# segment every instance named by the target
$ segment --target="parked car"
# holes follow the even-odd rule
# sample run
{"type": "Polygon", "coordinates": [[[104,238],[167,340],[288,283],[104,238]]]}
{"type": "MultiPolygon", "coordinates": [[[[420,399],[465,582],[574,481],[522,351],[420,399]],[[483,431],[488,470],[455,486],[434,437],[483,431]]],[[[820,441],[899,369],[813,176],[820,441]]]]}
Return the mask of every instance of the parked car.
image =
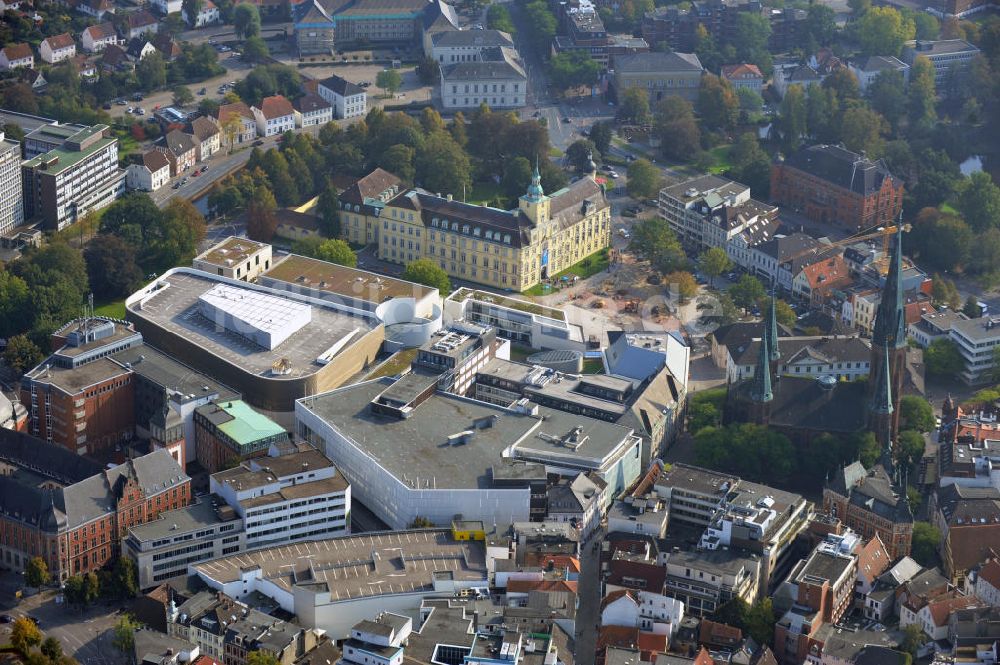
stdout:
{"type": "Polygon", "coordinates": [[[180,188],[181,187],[181,183],[179,182],[175,182],[172,187],[172,189],[176,190],[180,188]]]}
{"type": "Polygon", "coordinates": [[[202,87],[198,92],[197,94],[201,96],[203,96],[207,93],[207,89],[206,87],[202,87]]]}
{"type": "Polygon", "coordinates": [[[617,179],[619,178],[619,174],[616,173],[618,172],[612,171],[607,175],[613,179],[617,179]]]}
{"type": "Polygon", "coordinates": [[[7,614],[3,614],[1,615],[0,616],[0,623],[11,623],[15,620],[14,619],[11,615],[7,614]]]}
{"type": "Polygon", "coordinates": [[[135,93],[132,98],[133,101],[142,101],[144,96],[140,93],[135,93]]]}
{"type": "Polygon", "coordinates": [[[207,166],[209,165],[203,165],[200,170],[201,173],[203,173],[207,171],[209,167],[207,166]]]}
{"type": "Polygon", "coordinates": [[[115,103],[120,106],[126,106],[127,102],[123,99],[116,99],[115,103]]]}

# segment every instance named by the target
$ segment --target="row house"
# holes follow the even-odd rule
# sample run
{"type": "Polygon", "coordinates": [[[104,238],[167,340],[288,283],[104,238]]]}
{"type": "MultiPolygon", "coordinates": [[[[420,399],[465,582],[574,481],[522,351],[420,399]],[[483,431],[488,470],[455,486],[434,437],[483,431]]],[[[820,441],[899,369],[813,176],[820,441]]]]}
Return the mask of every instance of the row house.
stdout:
{"type": "Polygon", "coordinates": [[[928,640],[933,641],[945,640],[948,636],[951,616],[954,612],[961,610],[969,610],[984,607],[983,603],[977,598],[962,595],[955,590],[931,600],[915,611],[908,605],[903,605],[900,615],[899,628],[904,629],[910,625],[917,625],[928,640]]]}
{"type": "Polygon", "coordinates": [[[215,116],[216,123],[219,127],[221,132],[221,143],[231,149],[238,144],[250,143],[257,138],[257,125],[253,112],[243,101],[221,105],[217,110],[215,116]]]}
{"type": "Polygon", "coordinates": [[[823,245],[807,234],[796,232],[788,235],[778,234],[758,243],[751,248],[748,272],[757,276],[763,283],[775,286],[779,292],[792,293],[794,278],[801,270],[804,265],[814,259],[818,252],[822,251],[823,245]]]}
{"type": "Polygon", "coordinates": [[[197,161],[197,157],[199,145],[191,135],[178,130],[173,130],[164,137],[165,146],[156,148],[162,151],[170,163],[171,176],[175,176],[193,167],[197,161]]]}
{"type": "Polygon", "coordinates": [[[76,45],[72,36],[68,33],[64,33],[43,39],[39,46],[39,53],[42,60],[50,64],[54,64],[66,60],[73,58],[76,54],[76,45]]]}
{"type": "Polygon", "coordinates": [[[200,116],[191,122],[190,133],[196,143],[197,149],[197,161],[204,161],[220,150],[221,146],[221,133],[214,120],[206,116],[200,116]]]}
{"type": "Polygon", "coordinates": [[[129,165],[126,170],[126,184],[129,189],[152,192],[158,190],[168,182],[171,176],[170,162],[164,152],[154,149],[143,153],[140,163],[129,165]]]}
{"type": "Polygon", "coordinates": [[[602,626],[616,626],[636,628],[641,631],[675,636],[685,615],[683,602],[653,591],[621,589],[607,594],[601,602],[600,622],[602,626]]]}
{"type": "Polygon", "coordinates": [[[257,135],[267,137],[277,135],[295,129],[295,111],[290,101],[281,94],[263,98],[260,108],[250,107],[257,125],[257,135]]]}
{"type": "Polygon", "coordinates": [[[823,259],[804,265],[792,281],[792,293],[800,299],[809,303],[812,308],[820,308],[830,303],[836,291],[844,291],[854,280],[842,255],[837,254],[832,257],[823,259]]]}
{"type": "Polygon", "coordinates": [[[293,101],[296,128],[325,125],[333,120],[333,106],[316,93],[308,93],[293,101]]]}

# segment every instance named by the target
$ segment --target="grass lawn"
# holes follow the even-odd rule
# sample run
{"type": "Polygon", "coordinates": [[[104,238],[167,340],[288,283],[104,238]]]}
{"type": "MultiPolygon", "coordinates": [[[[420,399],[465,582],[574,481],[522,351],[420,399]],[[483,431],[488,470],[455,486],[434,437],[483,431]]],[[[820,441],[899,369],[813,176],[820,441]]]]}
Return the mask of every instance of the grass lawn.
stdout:
{"type": "Polygon", "coordinates": [[[953,215],[960,216],[959,211],[949,202],[945,202],[940,205],[939,210],[943,213],[953,215]]]}
{"type": "Polygon", "coordinates": [[[583,374],[599,374],[603,373],[604,369],[602,361],[596,358],[585,358],[583,365],[583,374]]]}
{"type": "Polygon", "coordinates": [[[720,174],[732,167],[729,158],[732,146],[727,144],[718,146],[707,152],[713,157],[713,162],[709,169],[712,174],[720,174]]]}
{"type": "MultiPolygon", "coordinates": [[[[609,253],[607,247],[585,258],[554,276],[551,279],[552,282],[560,281],[563,276],[575,275],[583,279],[587,278],[602,271],[607,269],[609,262],[609,253]]],[[[539,283],[521,293],[525,295],[537,296],[545,295],[547,291],[543,283],[539,283]]]]}
{"type": "Polygon", "coordinates": [[[118,301],[107,302],[99,304],[95,304],[94,311],[95,315],[119,319],[125,319],[126,315],[125,300],[118,301]]]}
{"type": "Polygon", "coordinates": [[[481,205],[482,204],[495,204],[498,198],[502,200],[506,198],[499,184],[490,181],[488,182],[475,183],[472,189],[467,195],[467,199],[469,203],[481,205]]]}

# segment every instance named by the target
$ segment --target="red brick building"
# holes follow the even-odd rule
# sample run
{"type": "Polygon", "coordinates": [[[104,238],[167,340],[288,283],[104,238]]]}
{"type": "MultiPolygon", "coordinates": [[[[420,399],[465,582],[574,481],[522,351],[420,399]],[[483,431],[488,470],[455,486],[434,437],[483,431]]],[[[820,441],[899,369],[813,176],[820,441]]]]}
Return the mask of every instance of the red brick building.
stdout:
{"type": "Polygon", "coordinates": [[[114,562],[120,552],[120,542],[129,527],[155,519],[161,512],[185,506],[191,501],[190,479],[166,450],[160,450],[107,469],[63,448],[21,433],[0,429],[0,562],[4,568],[21,570],[32,557],[39,556],[45,559],[54,580],[64,580],[70,575],[94,571],[114,562]]]}
{"type": "Polygon", "coordinates": [[[818,145],[804,148],[772,165],[771,180],[771,198],[776,203],[791,208],[817,222],[838,224],[851,231],[895,223],[902,209],[904,190],[902,181],[891,174],[882,160],[874,161],[838,146],[818,145]]]}
{"type": "Polygon", "coordinates": [[[838,519],[866,540],[878,534],[891,560],[909,555],[913,528],[913,517],[905,496],[897,494],[884,470],[878,465],[868,473],[858,461],[840,470],[823,490],[823,512],[838,519]]]}

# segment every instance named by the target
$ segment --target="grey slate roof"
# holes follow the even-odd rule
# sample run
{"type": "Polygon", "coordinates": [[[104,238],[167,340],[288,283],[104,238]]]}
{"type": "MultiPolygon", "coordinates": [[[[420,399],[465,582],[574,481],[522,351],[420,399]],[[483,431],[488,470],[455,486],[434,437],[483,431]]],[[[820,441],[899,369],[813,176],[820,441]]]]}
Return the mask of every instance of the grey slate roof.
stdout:
{"type": "Polygon", "coordinates": [[[336,75],[332,75],[322,81],[318,84],[324,87],[343,97],[357,95],[363,93],[364,89],[359,86],[336,75]]]}
{"type": "Polygon", "coordinates": [[[196,149],[197,145],[192,136],[179,130],[173,130],[166,135],[165,140],[166,146],[175,156],[179,156],[196,149]]]}
{"type": "Polygon", "coordinates": [[[649,73],[672,72],[701,72],[703,68],[696,54],[690,53],[683,53],[646,52],[614,57],[614,66],[616,73],[649,73]]]}
{"type": "Polygon", "coordinates": [[[480,48],[495,47],[514,47],[512,37],[508,33],[498,30],[456,30],[436,33],[432,38],[432,42],[435,47],[476,47],[480,48]]]}
{"type": "Polygon", "coordinates": [[[883,160],[873,161],[839,146],[827,145],[816,145],[801,149],[788,157],[785,164],[861,195],[867,196],[879,190],[886,178],[893,179],[883,160]]]}
{"type": "Polygon", "coordinates": [[[506,80],[515,79],[525,79],[526,75],[513,50],[508,48],[493,47],[484,49],[481,53],[481,60],[444,65],[441,69],[443,81],[480,81],[486,79],[506,80]]]}

